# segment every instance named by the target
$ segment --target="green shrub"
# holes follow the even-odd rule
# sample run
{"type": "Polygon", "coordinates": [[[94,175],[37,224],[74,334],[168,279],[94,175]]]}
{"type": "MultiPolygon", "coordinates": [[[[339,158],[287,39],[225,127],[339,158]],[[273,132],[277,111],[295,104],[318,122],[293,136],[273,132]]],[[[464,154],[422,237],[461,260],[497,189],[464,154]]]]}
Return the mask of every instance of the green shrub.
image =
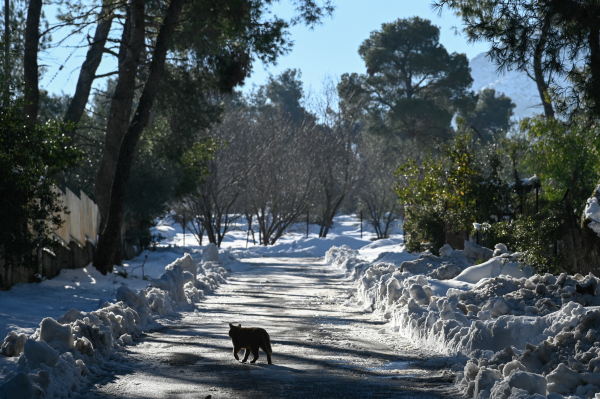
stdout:
{"type": "Polygon", "coordinates": [[[463,230],[471,232],[473,223],[490,220],[491,215],[501,215],[503,199],[507,191],[507,184],[500,179],[501,163],[495,146],[478,146],[471,133],[463,132],[457,136],[453,142],[442,146],[440,150],[441,155],[435,159],[430,151],[420,164],[411,158],[395,172],[400,181],[395,190],[398,196],[400,203],[404,205],[405,221],[404,225],[406,245],[409,251],[421,251],[424,243],[431,245],[432,252],[436,254],[445,242],[446,227],[451,226],[456,231],[463,230]]]}
{"type": "Polygon", "coordinates": [[[520,262],[531,266],[539,273],[555,273],[566,269],[566,262],[567,254],[561,243],[565,237],[565,218],[564,211],[555,204],[547,205],[538,214],[526,216],[519,216],[515,219],[484,226],[484,244],[492,248],[498,243],[504,243],[512,251],[521,252],[520,262]]]}
{"type": "MultiPolygon", "coordinates": [[[[28,125],[22,115],[23,100],[14,101],[11,97],[0,109],[0,219],[3,223],[0,232],[0,257],[5,261],[7,266],[12,264],[31,266],[36,266],[36,250],[56,244],[50,237],[53,227],[60,226],[62,221],[58,213],[66,209],[59,201],[57,193],[53,189],[57,174],[78,164],[80,160],[79,151],[68,147],[68,140],[63,133],[61,125],[49,122],[42,125],[28,125]]],[[[0,93],[0,97],[4,98],[4,93],[0,93]]]]}

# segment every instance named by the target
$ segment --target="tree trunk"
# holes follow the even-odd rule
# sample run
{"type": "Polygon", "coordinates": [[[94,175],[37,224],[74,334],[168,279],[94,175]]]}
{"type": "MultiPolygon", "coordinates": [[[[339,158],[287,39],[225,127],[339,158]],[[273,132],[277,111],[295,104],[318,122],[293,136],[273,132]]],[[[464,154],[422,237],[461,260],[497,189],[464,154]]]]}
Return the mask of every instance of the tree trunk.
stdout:
{"type": "Polygon", "coordinates": [[[135,90],[135,79],[144,43],[144,0],[135,0],[131,2],[122,36],[119,55],[119,69],[118,80],[112,100],[108,118],[104,149],[99,170],[95,180],[94,195],[101,216],[100,233],[104,230],[108,218],[111,190],[120,146],[129,125],[135,90]]]}
{"type": "MultiPolygon", "coordinates": [[[[123,31],[119,54],[119,76],[117,85],[112,99],[107,126],[107,130],[102,160],[95,182],[94,194],[100,213],[100,233],[105,228],[108,217],[108,211],[110,200],[110,193],[120,144],[128,126],[135,92],[135,79],[145,40],[144,21],[144,3],[140,0],[136,0],[130,4],[127,17],[123,31]]],[[[122,264],[121,247],[122,237],[120,227],[116,238],[119,244],[115,251],[113,264],[122,264]]]]}
{"type": "MultiPolygon", "coordinates": [[[[156,97],[163,72],[168,49],[183,5],[185,0],[172,0],[167,10],[158,34],[147,80],[133,118],[126,132],[120,147],[110,195],[110,203],[106,225],[100,236],[97,253],[94,265],[101,273],[106,274],[112,265],[111,261],[118,245],[116,241],[117,234],[121,227],[125,208],[125,198],[136,146],[148,121],[151,108],[156,97]]],[[[140,26],[143,32],[143,14],[144,4],[141,0],[142,17],[140,26]]],[[[132,19],[135,24],[136,19],[132,19]]]]}
{"type": "Polygon", "coordinates": [[[542,59],[547,43],[547,35],[550,24],[550,18],[547,17],[541,29],[540,39],[537,44],[534,52],[533,63],[534,76],[542,104],[544,109],[545,117],[548,119],[554,119],[555,115],[553,107],[548,96],[548,85],[543,76],[542,59]]]}
{"type": "Polygon", "coordinates": [[[333,206],[331,210],[327,219],[327,224],[322,237],[326,238],[329,231],[333,223],[333,220],[345,198],[347,192],[347,188],[345,186],[342,191],[343,191],[343,193],[338,199],[338,200],[333,206]]]}
{"type": "Polygon", "coordinates": [[[325,223],[324,220],[320,227],[319,232],[319,238],[325,237],[323,235],[325,232],[325,223]]]}
{"type": "Polygon", "coordinates": [[[24,66],[24,85],[25,103],[23,111],[25,119],[30,125],[35,123],[37,116],[40,96],[38,82],[38,64],[39,32],[39,28],[42,6],[42,0],[30,0],[28,10],[25,33],[24,66]]]}
{"type": "MultiPolygon", "coordinates": [[[[69,123],[78,124],[85,109],[96,73],[101,61],[103,55],[106,42],[111,28],[113,17],[109,6],[105,4],[100,14],[100,19],[97,26],[93,40],[87,52],[85,60],[81,67],[80,74],[78,79],[75,93],[68,107],[64,117],[64,122],[69,123]]],[[[73,139],[76,127],[67,134],[73,139]]]]}
{"type": "Polygon", "coordinates": [[[5,0],[4,5],[4,12],[5,16],[4,25],[4,38],[5,44],[4,53],[4,66],[3,73],[5,81],[4,83],[5,85],[4,89],[5,93],[4,104],[8,106],[10,91],[9,67],[10,59],[10,0],[5,0]]]}
{"type": "Polygon", "coordinates": [[[206,230],[207,237],[210,243],[217,245],[217,239],[215,235],[214,220],[212,212],[207,210],[204,213],[204,219],[203,217],[205,232],[206,230]]]}
{"type": "Polygon", "coordinates": [[[396,218],[394,217],[396,208],[396,204],[394,204],[391,209],[386,220],[385,229],[383,236],[383,238],[389,238],[389,228],[391,224],[396,218]]]}
{"type": "Polygon", "coordinates": [[[590,53],[590,80],[588,92],[592,100],[592,108],[597,118],[600,114],[600,22],[595,14],[591,19],[589,24],[590,30],[588,38],[590,53]]]}

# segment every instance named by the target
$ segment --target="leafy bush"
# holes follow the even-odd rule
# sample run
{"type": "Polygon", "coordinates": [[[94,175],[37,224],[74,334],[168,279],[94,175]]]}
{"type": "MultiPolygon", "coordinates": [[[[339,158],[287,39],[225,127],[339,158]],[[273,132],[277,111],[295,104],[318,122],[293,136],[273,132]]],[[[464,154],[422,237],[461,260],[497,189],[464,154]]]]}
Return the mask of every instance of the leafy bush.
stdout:
{"type": "Polygon", "coordinates": [[[472,231],[472,223],[490,220],[491,215],[502,215],[502,198],[506,195],[507,186],[500,177],[501,163],[494,145],[477,148],[472,133],[462,132],[453,142],[442,146],[439,158],[435,159],[430,151],[420,165],[412,158],[395,172],[401,181],[395,188],[401,204],[404,204],[406,241],[407,248],[412,251],[419,251],[426,242],[436,254],[445,241],[446,229],[472,231]]]}
{"type": "Polygon", "coordinates": [[[409,252],[420,252],[426,249],[430,249],[434,254],[439,255],[439,248],[445,244],[445,228],[443,220],[443,215],[435,208],[424,207],[420,209],[411,208],[410,210],[405,209],[405,214],[403,227],[405,232],[405,244],[409,252]]]}
{"type": "Polygon", "coordinates": [[[566,269],[566,263],[567,253],[562,242],[567,232],[564,228],[565,222],[564,210],[555,203],[550,203],[536,214],[525,216],[520,215],[515,219],[492,224],[484,224],[483,228],[485,245],[493,248],[496,243],[504,243],[513,251],[522,252],[519,261],[535,268],[538,273],[555,273],[566,269]]]}
{"type": "Polygon", "coordinates": [[[58,196],[53,188],[57,174],[78,164],[80,160],[79,151],[66,146],[68,140],[62,132],[61,125],[51,122],[41,125],[28,125],[22,115],[23,101],[10,99],[0,110],[0,218],[4,226],[0,230],[0,255],[7,265],[15,264],[31,266],[35,264],[36,250],[56,244],[49,236],[54,227],[61,225],[62,221],[58,213],[66,209],[58,200],[58,196]]]}
{"type": "Polygon", "coordinates": [[[556,273],[562,271],[586,273],[592,271],[597,272],[598,264],[597,251],[598,241],[591,232],[581,228],[578,216],[584,208],[587,198],[600,177],[600,130],[595,126],[580,120],[575,120],[568,124],[560,121],[537,117],[522,121],[520,134],[512,138],[509,146],[519,146],[520,155],[514,157],[520,168],[530,173],[535,172],[540,179],[541,185],[539,204],[535,204],[532,195],[523,201],[522,214],[512,220],[491,225],[485,234],[485,244],[491,246],[499,242],[505,243],[510,249],[522,252],[521,261],[536,268],[538,272],[547,272],[556,273]]]}
{"type": "Polygon", "coordinates": [[[563,199],[571,201],[575,210],[581,211],[588,197],[600,179],[600,129],[595,125],[591,125],[580,120],[576,120],[569,124],[555,120],[548,120],[540,118],[525,119],[521,124],[521,135],[525,136],[526,149],[523,154],[521,162],[524,167],[537,174],[541,181],[545,198],[549,201],[563,201],[563,199]]]}

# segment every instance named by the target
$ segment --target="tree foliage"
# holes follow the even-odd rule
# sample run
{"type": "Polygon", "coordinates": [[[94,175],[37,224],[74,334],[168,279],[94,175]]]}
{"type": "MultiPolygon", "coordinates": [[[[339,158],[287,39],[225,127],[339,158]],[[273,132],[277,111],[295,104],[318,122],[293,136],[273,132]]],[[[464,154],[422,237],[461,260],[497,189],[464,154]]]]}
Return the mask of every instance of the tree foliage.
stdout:
{"type": "Polygon", "coordinates": [[[541,181],[542,188],[549,201],[559,202],[567,199],[572,202],[575,209],[581,211],[587,199],[600,179],[600,131],[596,125],[591,126],[583,120],[577,120],[573,123],[567,124],[558,120],[546,120],[538,118],[534,118],[521,121],[521,132],[527,143],[522,159],[523,167],[535,172],[541,181]]]}
{"type": "Polygon", "coordinates": [[[392,23],[383,24],[381,30],[372,32],[369,39],[365,40],[359,48],[359,54],[364,61],[367,68],[367,74],[361,75],[355,73],[342,75],[339,88],[341,96],[349,101],[357,101],[362,97],[366,98],[366,116],[371,132],[391,134],[410,139],[445,138],[451,136],[451,122],[455,112],[474,101],[474,96],[467,90],[472,82],[467,57],[463,54],[450,54],[439,42],[439,28],[431,24],[429,20],[414,17],[407,19],[400,19],[392,23]]]}
{"type": "Polygon", "coordinates": [[[502,93],[498,95],[494,89],[484,89],[478,93],[476,107],[472,110],[461,110],[460,114],[464,120],[464,124],[473,129],[478,137],[487,142],[498,140],[505,137],[510,128],[511,124],[510,120],[513,114],[513,110],[516,106],[509,97],[502,93]]]}
{"type": "Polygon", "coordinates": [[[502,204],[508,188],[501,178],[502,164],[494,146],[476,147],[472,132],[464,131],[452,142],[441,146],[439,158],[434,158],[430,151],[420,163],[411,158],[396,171],[401,182],[395,187],[399,200],[404,207],[406,240],[407,246],[410,250],[420,250],[423,243],[432,244],[432,248],[435,253],[444,243],[444,232],[463,230],[472,231],[473,223],[491,220],[491,215],[502,215],[502,204]]]}
{"type": "Polygon", "coordinates": [[[553,117],[554,113],[550,105],[548,86],[557,85],[556,76],[566,77],[569,84],[564,87],[555,87],[555,92],[559,95],[554,98],[558,103],[559,110],[571,116],[587,115],[597,119],[600,115],[600,24],[600,6],[596,0],[573,1],[557,0],[442,0],[435,3],[438,8],[448,7],[461,16],[465,25],[464,29],[470,41],[486,41],[491,45],[487,55],[498,65],[500,70],[513,69],[529,71],[538,85],[541,101],[544,105],[546,117],[553,117]]]}
{"type": "Polygon", "coordinates": [[[23,100],[10,100],[0,110],[0,215],[3,225],[0,235],[0,257],[9,265],[20,265],[35,266],[36,251],[56,244],[50,235],[54,228],[61,225],[62,221],[58,213],[66,209],[58,199],[57,192],[53,189],[56,175],[68,168],[75,166],[80,160],[78,151],[67,147],[68,140],[62,132],[61,126],[54,121],[41,125],[31,125],[26,123],[23,114],[23,100]]]}

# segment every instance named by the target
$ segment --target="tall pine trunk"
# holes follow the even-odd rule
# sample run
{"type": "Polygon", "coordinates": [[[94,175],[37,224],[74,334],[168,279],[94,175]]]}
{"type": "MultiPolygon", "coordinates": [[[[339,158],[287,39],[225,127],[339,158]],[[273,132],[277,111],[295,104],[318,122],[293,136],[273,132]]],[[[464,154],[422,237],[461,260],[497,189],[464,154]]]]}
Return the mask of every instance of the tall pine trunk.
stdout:
{"type": "MultiPolygon", "coordinates": [[[[167,10],[158,34],[147,80],[134,115],[122,140],[119,150],[110,193],[110,200],[106,225],[100,236],[97,252],[93,265],[102,273],[106,274],[112,267],[112,260],[119,245],[118,238],[124,216],[126,191],[131,171],[135,149],[149,118],[151,108],[158,92],[159,86],[163,73],[168,49],[185,0],[172,0],[167,10]]],[[[143,29],[143,12],[142,14],[142,31],[143,29]]]]}
{"type": "Polygon", "coordinates": [[[8,105],[10,92],[9,66],[10,62],[10,0],[5,0],[4,5],[4,12],[5,16],[4,25],[4,39],[5,43],[4,50],[4,66],[3,70],[4,84],[4,104],[8,105]]]}
{"type": "Polygon", "coordinates": [[[596,18],[590,25],[589,41],[590,55],[590,80],[588,92],[591,94],[592,104],[592,109],[596,116],[600,116],[600,22],[596,18]]]}
{"type": "MultiPolygon", "coordinates": [[[[64,122],[69,123],[78,124],[85,110],[85,107],[88,101],[91,88],[96,76],[96,72],[100,64],[111,27],[113,19],[111,7],[105,3],[100,13],[98,22],[93,40],[88,49],[84,63],[82,64],[74,95],[68,107],[64,117],[64,122]]],[[[76,128],[67,133],[73,140],[76,128]]]]}
{"type": "Polygon", "coordinates": [[[30,124],[34,124],[37,118],[40,94],[38,83],[38,68],[39,28],[42,6],[42,0],[30,0],[29,3],[26,23],[25,36],[24,63],[24,85],[25,103],[23,113],[26,121],[30,124]]]}
{"type": "Polygon", "coordinates": [[[108,118],[104,149],[99,169],[95,181],[95,199],[100,211],[101,219],[100,232],[104,229],[108,216],[108,210],[110,202],[110,192],[114,176],[120,145],[129,125],[135,92],[137,70],[140,63],[140,59],[144,45],[145,34],[144,29],[144,0],[133,0],[130,4],[128,15],[122,34],[119,56],[119,70],[118,79],[112,99],[108,118]]]}
{"type": "Polygon", "coordinates": [[[550,18],[547,17],[541,29],[540,38],[535,48],[533,60],[533,64],[534,76],[539,95],[544,109],[545,117],[549,119],[554,119],[555,115],[553,107],[548,96],[548,84],[544,78],[543,73],[542,60],[543,54],[546,48],[548,30],[550,27],[550,18]]]}
{"type": "MultiPolygon", "coordinates": [[[[135,92],[137,71],[140,63],[140,59],[145,43],[145,27],[144,20],[145,4],[144,0],[133,0],[129,6],[128,14],[123,31],[118,59],[119,63],[118,81],[112,98],[107,125],[104,149],[100,166],[95,181],[94,195],[100,214],[100,233],[105,229],[108,218],[111,188],[115,172],[120,145],[129,125],[135,92]]],[[[121,263],[121,228],[116,234],[119,245],[118,249],[113,252],[113,261],[116,265],[121,263]]]]}

